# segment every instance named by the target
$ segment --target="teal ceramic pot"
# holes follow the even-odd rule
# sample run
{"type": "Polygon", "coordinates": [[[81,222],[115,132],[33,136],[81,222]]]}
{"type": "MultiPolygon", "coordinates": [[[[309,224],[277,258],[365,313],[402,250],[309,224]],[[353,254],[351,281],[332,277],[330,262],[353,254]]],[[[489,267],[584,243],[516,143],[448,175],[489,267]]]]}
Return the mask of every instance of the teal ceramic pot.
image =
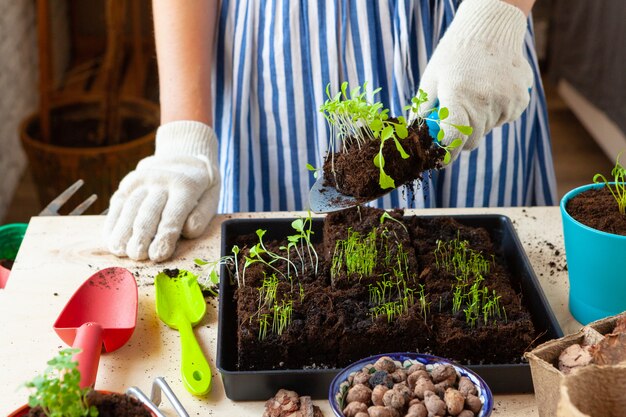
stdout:
{"type": "Polygon", "coordinates": [[[4,259],[15,260],[18,251],[24,236],[28,225],[24,223],[12,223],[0,226],[0,259],[4,259]]]}
{"type": "Polygon", "coordinates": [[[605,184],[590,184],[573,189],[562,198],[560,208],[562,218],[565,247],[569,276],[570,291],[569,296],[569,309],[573,316],[584,325],[593,321],[618,314],[626,310],[626,236],[612,234],[596,230],[577,221],[566,212],[567,202],[575,196],[587,190],[602,188],[605,184]]]}

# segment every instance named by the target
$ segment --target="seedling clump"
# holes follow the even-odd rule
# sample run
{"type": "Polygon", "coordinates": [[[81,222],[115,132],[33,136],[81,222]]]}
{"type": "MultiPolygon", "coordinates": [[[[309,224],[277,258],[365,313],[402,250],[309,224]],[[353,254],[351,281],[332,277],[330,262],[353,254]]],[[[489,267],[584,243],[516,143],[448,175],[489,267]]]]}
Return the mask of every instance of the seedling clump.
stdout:
{"type": "MultiPolygon", "coordinates": [[[[463,141],[459,138],[455,139],[448,145],[444,146],[439,143],[445,136],[443,125],[447,125],[455,128],[464,135],[469,135],[473,132],[471,127],[445,122],[449,115],[449,110],[445,107],[424,110],[420,107],[429,100],[425,91],[420,90],[418,94],[405,109],[412,119],[412,123],[407,123],[407,118],[402,115],[395,117],[389,117],[389,109],[384,108],[382,103],[368,100],[366,96],[367,83],[348,91],[348,83],[344,81],[341,85],[340,91],[332,96],[329,83],[326,88],[327,99],[320,109],[327,121],[331,132],[329,144],[329,152],[331,160],[331,171],[337,181],[334,158],[338,147],[340,152],[346,152],[352,148],[362,149],[368,141],[377,141],[378,151],[374,157],[372,162],[379,172],[378,184],[382,190],[396,188],[395,180],[385,170],[386,163],[383,151],[386,141],[393,141],[396,150],[402,159],[407,159],[411,156],[406,150],[405,140],[409,135],[410,128],[419,129],[427,120],[437,124],[440,128],[436,144],[445,150],[443,164],[449,164],[451,157],[449,150],[461,145],[463,141]]],[[[318,170],[308,163],[306,168],[316,174],[318,170]]],[[[372,91],[372,97],[379,93],[382,89],[378,88],[372,91]]]]}

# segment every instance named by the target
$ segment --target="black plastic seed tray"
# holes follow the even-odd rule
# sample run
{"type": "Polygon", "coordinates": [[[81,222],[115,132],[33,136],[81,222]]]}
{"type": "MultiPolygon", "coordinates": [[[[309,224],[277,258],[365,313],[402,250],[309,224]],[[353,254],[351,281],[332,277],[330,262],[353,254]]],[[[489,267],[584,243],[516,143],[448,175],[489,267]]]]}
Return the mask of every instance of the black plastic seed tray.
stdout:
{"type": "MultiPolygon", "coordinates": [[[[237,328],[236,305],[233,299],[235,287],[226,279],[221,279],[219,295],[219,322],[218,327],[217,366],[222,376],[226,396],[232,400],[266,400],[274,395],[281,388],[294,390],[301,395],[309,395],[316,399],[328,398],[328,391],[331,381],[341,369],[306,369],[241,371],[237,370],[237,328]]],[[[485,228],[490,234],[494,244],[503,253],[512,275],[512,284],[520,287],[526,305],[530,311],[537,333],[542,335],[540,342],[562,337],[563,333],[550,307],[520,242],[510,219],[502,215],[456,215],[452,216],[419,216],[423,217],[445,217],[452,218],[467,226],[485,228]]],[[[473,365],[467,366],[480,375],[495,394],[512,393],[532,393],[533,389],[530,367],[527,363],[510,364],[473,365]]],[[[292,233],[291,223],[295,218],[281,219],[233,219],[225,221],[222,226],[221,256],[230,255],[232,246],[238,236],[254,233],[258,228],[267,230],[264,240],[281,239],[292,233]]],[[[321,240],[323,224],[323,218],[313,218],[314,238],[321,240]]],[[[221,277],[228,277],[227,271],[221,270],[221,277]]]]}

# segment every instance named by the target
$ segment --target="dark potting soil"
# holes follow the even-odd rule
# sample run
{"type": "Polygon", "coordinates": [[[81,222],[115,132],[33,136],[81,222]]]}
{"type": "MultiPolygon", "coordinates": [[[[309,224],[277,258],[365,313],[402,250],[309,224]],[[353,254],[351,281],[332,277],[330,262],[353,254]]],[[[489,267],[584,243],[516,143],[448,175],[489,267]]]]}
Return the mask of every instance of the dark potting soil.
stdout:
{"type": "MultiPolygon", "coordinates": [[[[87,396],[87,403],[97,408],[99,412],[98,417],[151,417],[151,413],[147,410],[145,406],[136,399],[127,395],[118,393],[104,393],[96,391],[90,391],[87,396]]],[[[46,415],[39,406],[31,409],[27,415],[29,417],[46,417],[46,415]]]]}
{"type": "MultiPolygon", "coordinates": [[[[366,201],[386,193],[390,189],[381,189],[379,182],[380,170],[374,164],[374,159],[380,148],[380,140],[370,140],[359,148],[356,144],[348,147],[345,151],[327,155],[323,166],[325,185],[334,187],[343,194],[360,198],[366,201]]],[[[409,135],[400,141],[409,158],[403,159],[392,139],[387,140],[383,147],[383,154],[385,162],[384,170],[394,180],[396,188],[421,178],[425,171],[440,167],[445,151],[434,143],[428,132],[428,127],[424,124],[420,127],[413,125],[409,128],[409,135]]]]}
{"type": "Polygon", "coordinates": [[[0,265],[5,268],[11,270],[14,264],[14,260],[8,259],[0,259],[0,265]]]}
{"type": "MultiPolygon", "coordinates": [[[[235,292],[238,320],[238,370],[257,370],[323,368],[341,368],[361,358],[384,352],[414,351],[442,356],[467,364],[492,363],[520,363],[524,352],[531,348],[537,336],[528,310],[523,306],[519,288],[512,288],[510,273],[486,230],[462,225],[452,219],[443,217],[429,219],[414,217],[404,221],[400,209],[389,213],[399,222],[386,219],[381,223],[382,210],[360,207],[330,214],[325,218],[323,240],[315,246],[320,258],[317,278],[311,266],[292,283],[285,279],[279,279],[277,304],[291,299],[293,309],[291,322],[280,336],[272,331],[272,311],[258,301],[263,279],[273,272],[258,261],[248,267],[245,276],[245,286],[238,287],[235,292]],[[457,281],[455,275],[437,267],[433,253],[437,246],[437,240],[448,241],[455,239],[468,241],[469,247],[491,260],[490,272],[484,275],[484,285],[499,296],[504,315],[485,324],[481,318],[472,326],[466,322],[463,311],[452,315],[452,287],[457,281]],[[374,263],[372,274],[365,276],[347,275],[345,269],[331,279],[331,264],[337,240],[346,238],[350,230],[366,235],[374,230],[379,242],[387,241],[388,253],[381,253],[374,263]],[[386,259],[398,259],[395,255],[404,251],[407,255],[406,266],[402,268],[407,285],[412,289],[415,300],[404,313],[390,320],[384,314],[374,317],[370,297],[370,283],[374,288],[398,266],[389,264],[386,259]],[[268,325],[266,337],[260,337],[260,317],[266,314],[268,325]],[[418,300],[421,287],[428,304],[426,314],[418,300]]],[[[237,243],[242,249],[239,258],[239,272],[243,267],[248,248],[258,242],[255,236],[245,236],[237,243]]],[[[279,249],[286,242],[264,242],[267,249],[283,254],[279,249]]],[[[285,266],[276,261],[275,266],[285,272],[285,266]]],[[[296,259],[297,254],[292,252],[289,259],[296,259]]]]}
{"type": "Polygon", "coordinates": [[[626,216],[620,214],[616,200],[611,193],[606,187],[595,189],[590,189],[580,193],[569,200],[566,206],[566,211],[575,219],[581,223],[590,227],[604,232],[626,236],[626,216]]]}

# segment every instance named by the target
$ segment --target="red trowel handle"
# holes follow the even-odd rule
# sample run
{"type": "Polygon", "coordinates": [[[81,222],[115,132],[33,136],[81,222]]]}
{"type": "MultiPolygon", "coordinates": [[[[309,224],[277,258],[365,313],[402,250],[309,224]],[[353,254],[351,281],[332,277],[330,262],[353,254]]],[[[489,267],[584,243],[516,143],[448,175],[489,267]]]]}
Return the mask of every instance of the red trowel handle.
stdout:
{"type": "Polygon", "coordinates": [[[75,339],[72,347],[82,350],[74,356],[74,360],[78,362],[78,369],[81,375],[80,388],[93,387],[95,383],[102,346],[102,328],[98,323],[92,322],[83,323],[77,330],[75,339]]]}

